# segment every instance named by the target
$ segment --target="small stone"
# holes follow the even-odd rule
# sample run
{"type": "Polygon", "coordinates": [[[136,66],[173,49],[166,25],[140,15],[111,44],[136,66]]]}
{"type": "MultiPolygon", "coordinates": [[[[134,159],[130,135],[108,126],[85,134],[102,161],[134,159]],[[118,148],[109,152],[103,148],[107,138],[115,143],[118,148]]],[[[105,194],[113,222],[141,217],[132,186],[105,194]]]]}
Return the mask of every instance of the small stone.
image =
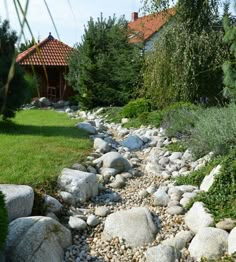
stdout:
{"type": "Polygon", "coordinates": [[[153,185],[149,186],[146,190],[149,194],[153,194],[157,191],[158,187],[156,185],[153,185]]]}
{"type": "Polygon", "coordinates": [[[138,192],[138,195],[143,198],[147,197],[148,195],[148,194],[147,190],[143,189],[142,190],[138,192]]]}
{"type": "Polygon", "coordinates": [[[93,227],[97,226],[100,222],[98,218],[94,215],[89,215],[87,219],[87,224],[92,227],[93,227]]]}
{"type": "Polygon", "coordinates": [[[163,190],[162,189],[158,189],[154,194],[153,197],[154,195],[154,204],[158,206],[167,206],[170,199],[168,194],[163,190]]]}
{"type": "Polygon", "coordinates": [[[110,209],[104,206],[100,206],[102,207],[97,207],[95,210],[95,215],[102,217],[106,217],[110,212],[110,209]]]}
{"type": "Polygon", "coordinates": [[[82,230],[86,229],[87,225],[85,221],[80,218],[73,216],[72,215],[69,219],[68,226],[69,224],[70,228],[80,230],[82,230]]]}
{"type": "Polygon", "coordinates": [[[220,221],[216,224],[216,228],[219,228],[227,231],[231,231],[236,225],[236,220],[234,220],[230,218],[225,218],[225,219],[220,221]]]}
{"type": "Polygon", "coordinates": [[[77,163],[73,164],[71,168],[77,170],[85,172],[87,172],[87,170],[85,166],[81,164],[77,163]]]}
{"type": "Polygon", "coordinates": [[[179,206],[171,206],[173,207],[168,207],[167,212],[172,215],[180,215],[184,213],[184,211],[183,207],[179,206]]]}

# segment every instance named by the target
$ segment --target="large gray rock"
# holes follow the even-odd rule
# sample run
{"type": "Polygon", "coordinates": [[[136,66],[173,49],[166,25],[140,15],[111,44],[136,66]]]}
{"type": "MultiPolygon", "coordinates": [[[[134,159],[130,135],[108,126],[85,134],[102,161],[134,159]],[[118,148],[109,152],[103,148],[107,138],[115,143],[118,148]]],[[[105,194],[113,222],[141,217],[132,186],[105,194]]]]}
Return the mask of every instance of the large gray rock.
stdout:
{"type": "Polygon", "coordinates": [[[95,138],[94,143],[94,149],[97,150],[102,153],[106,153],[110,151],[111,147],[110,146],[107,142],[100,138],[95,138]]]}
{"type": "Polygon", "coordinates": [[[34,192],[32,188],[28,186],[22,185],[9,185],[4,184],[0,185],[0,191],[2,191],[5,196],[6,207],[8,212],[8,217],[9,221],[11,221],[17,218],[29,216],[32,212],[32,209],[34,201],[34,192]]]}
{"type": "Polygon", "coordinates": [[[76,127],[78,127],[80,129],[84,130],[90,134],[94,135],[94,134],[98,133],[97,132],[96,128],[91,125],[90,123],[86,122],[81,122],[77,124],[76,127]]]}
{"type": "Polygon", "coordinates": [[[236,227],[234,227],[233,231],[232,229],[229,235],[228,242],[228,252],[230,255],[234,253],[235,251],[236,253],[236,227]]]}
{"type": "Polygon", "coordinates": [[[108,216],[105,222],[104,233],[105,237],[109,238],[116,237],[120,237],[124,239],[129,246],[135,247],[142,246],[145,244],[151,243],[155,238],[156,234],[158,231],[158,226],[154,222],[151,214],[148,209],[143,207],[133,208],[129,210],[121,211],[116,212],[108,216]]]}
{"type": "Polygon", "coordinates": [[[140,137],[136,135],[129,135],[126,139],[120,142],[120,146],[121,145],[130,149],[131,150],[136,150],[140,149],[143,145],[143,142],[141,138],[140,140],[140,137]]]}
{"type": "Polygon", "coordinates": [[[149,262],[175,262],[178,258],[178,254],[177,254],[175,249],[171,246],[165,245],[160,244],[160,245],[147,249],[146,254],[146,261],[149,262]]]}
{"type": "Polygon", "coordinates": [[[208,259],[217,259],[224,255],[228,248],[228,233],[225,231],[221,229],[214,228],[208,227],[203,227],[205,228],[201,228],[191,242],[188,249],[190,253],[191,257],[192,257],[198,261],[200,261],[202,257],[204,257],[208,259]]]}
{"type": "Polygon", "coordinates": [[[36,217],[19,218],[10,223],[6,246],[6,260],[13,262],[58,262],[63,260],[64,253],[64,249],[71,245],[72,239],[70,231],[55,220],[47,217],[36,216],[36,217]]]}
{"type": "Polygon", "coordinates": [[[120,153],[116,152],[110,152],[103,155],[103,156],[99,158],[94,161],[95,164],[101,163],[103,168],[112,168],[116,169],[118,173],[124,172],[129,170],[132,168],[128,160],[123,157],[122,156],[120,153]]]}
{"type": "Polygon", "coordinates": [[[200,190],[207,192],[213,184],[215,179],[215,176],[219,174],[221,169],[221,165],[219,165],[214,168],[213,169],[210,173],[209,175],[205,176],[205,177],[202,182],[200,186],[200,190]]]}
{"type": "Polygon", "coordinates": [[[191,208],[186,214],[184,219],[186,224],[192,232],[197,233],[201,228],[213,226],[214,225],[214,221],[213,217],[204,206],[205,205],[201,202],[195,202],[191,208]]]}
{"type": "Polygon", "coordinates": [[[98,193],[98,187],[96,175],[92,173],[89,173],[71,169],[67,168],[63,169],[61,174],[58,178],[58,185],[61,190],[64,191],[68,192],[72,194],[76,202],[78,201],[83,203],[92,197],[96,196],[98,193]]]}

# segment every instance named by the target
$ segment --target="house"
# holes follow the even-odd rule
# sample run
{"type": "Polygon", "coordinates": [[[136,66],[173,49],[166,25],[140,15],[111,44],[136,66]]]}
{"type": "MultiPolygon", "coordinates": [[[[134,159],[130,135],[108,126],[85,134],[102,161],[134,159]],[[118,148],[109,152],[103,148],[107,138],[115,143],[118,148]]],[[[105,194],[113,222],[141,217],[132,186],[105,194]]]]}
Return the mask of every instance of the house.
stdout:
{"type": "Polygon", "coordinates": [[[138,12],[133,12],[131,15],[131,22],[128,23],[128,27],[130,32],[129,35],[129,41],[130,43],[139,44],[143,44],[144,46],[144,50],[145,52],[149,51],[153,49],[155,43],[162,33],[165,27],[164,26],[168,22],[169,22],[171,16],[174,16],[175,12],[175,11],[174,7],[165,11],[141,17],[140,18],[138,12]]]}
{"type": "Polygon", "coordinates": [[[52,101],[65,100],[69,97],[74,95],[73,89],[69,86],[65,80],[64,76],[68,71],[68,66],[67,62],[69,57],[73,50],[74,49],[60,41],[54,38],[50,33],[46,39],[31,47],[17,56],[16,61],[19,64],[29,73],[36,74],[39,84],[39,90],[38,95],[41,97],[46,97],[52,101]]]}

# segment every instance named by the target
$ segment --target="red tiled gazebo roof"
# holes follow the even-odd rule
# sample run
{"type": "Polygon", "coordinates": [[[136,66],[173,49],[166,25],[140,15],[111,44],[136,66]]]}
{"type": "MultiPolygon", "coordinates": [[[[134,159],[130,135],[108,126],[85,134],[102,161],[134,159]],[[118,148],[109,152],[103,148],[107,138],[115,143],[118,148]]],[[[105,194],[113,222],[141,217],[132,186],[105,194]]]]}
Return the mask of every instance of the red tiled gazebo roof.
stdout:
{"type": "Polygon", "coordinates": [[[132,43],[140,43],[144,42],[149,39],[152,35],[159,31],[169,19],[171,14],[172,17],[175,13],[175,9],[171,7],[171,9],[154,14],[149,15],[137,18],[133,21],[128,23],[128,27],[131,33],[130,32],[129,38],[130,38],[129,42],[132,43]]]}
{"type": "Polygon", "coordinates": [[[73,48],[56,39],[53,38],[50,33],[49,37],[37,44],[31,47],[17,56],[16,61],[18,63],[21,65],[32,65],[37,66],[35,65],[56,66],[66,66],[68,65],[67,61],[70,55],[73,50],[73,48]]]}

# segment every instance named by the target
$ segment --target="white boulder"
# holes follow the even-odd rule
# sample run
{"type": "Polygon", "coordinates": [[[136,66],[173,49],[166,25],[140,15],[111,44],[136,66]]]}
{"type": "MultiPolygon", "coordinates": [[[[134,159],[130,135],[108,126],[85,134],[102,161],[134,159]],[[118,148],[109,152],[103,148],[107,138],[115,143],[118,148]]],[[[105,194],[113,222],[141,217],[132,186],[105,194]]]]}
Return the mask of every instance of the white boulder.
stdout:
{"type": "Polygon", "coordinates": [[[8,218],[10,222],[11,221],[17,218],[24,217],[31,215],[34,201],[34,192],[32,188],[28,186],[24,185],[13,185],[1,184],[0,187],[0,191],[2,191],[5,196],[5,201],[8,214],[8,218]]]}
{"type": "Polygon", "coordinates": [[[111,147],[110,146],[107,142],[100,138],[95,138],[94,143],[94,149],[102,153],[106,153],[110,151],[111,147]]]}
{"type": "Polygon", "coordinates": [[[82,203],[95,196],[98,194],[98,189],[97,178],[95,174],[93,173],[89,173],[71,169],[65,168],[64,168],[61,173],[61,174],[58,178],[58,185],[61,190],[64,191],[68,192],[72,194],[76,202],[78,201],[82,203]]]}
{"type": "Polygon", "coordinates": [[[225,230],[209,227],[203,227],[205,228],[201,228],[191,242],[188,249],[190,253],[190,256],[197,260],[197,261],[201,261],[201,258],[213,259],[217,259],[224,255],[228,248],[228,234],[225,230]]]}
{"type": "Polygon", "coordinates": [[[232,229],[229,235],[228,242],[228,252],[230,255],[234,253],[235,251],[236,253],[236,227],[234,227],[233,231],[232,229]]]}
{"type": "Polygon", "coordinates": [[[184,218],[185,222],[188,227],[192,232],[197,233],[201,228],[213,226],[214,225],[214,221],[213,217],[204,206],[205,205],[201,202],[195,202],[191,208],[187,213],[184,218]]]}
{"type": "Polygon", "coordinates": [[[219,174],[221,169],[221,165],[219,165],[214,168],[213,169],[210,173],[209,175],[205,176],[200,186],[200,190],[207,192],[213,184],[215,179],[215,176],[219,174]]]}
{"type": "Polygon", "coordinates": [[[143,207],[133,208],[129,210],[125,210],[116,212],[108,216],[105,222],[104,233],[105,238],[120,237],[124,239],[129,246],[135,247],[142,246],[151,242],[154,241],[158,228],[154,222],[151,214],[148,209],[143,207]]]}
{"type": "Polygon", "coordinates": [[[170,201],[170,198],[168,194],[163,189],[159,188],[153,195],[154,199],[154,204],[158,206],[167,206],[169,201],[170,201]]]}
{"type": "Polygon", "coordinates": [[[103,156],[95,160],[94,161],[95,164],[100,163],[101,163],[103,168],[112,168],[116,169],[118,173],[124,172],[129,170],[132,168],[131,165],[128,160],[123,157],[120,153],[116,152],[110,152],[103,155],[103,156]]]}
{"type": "Polygon", "coordinates": [[[175,249],[171,246],[165,245],[160,244],[160,245],[147,249],[146,254],[146,261],[149,262],[175,262],[178,258],[178,256],[175,249]]]}
{"type": "Polygon", "coordinates": [[[33,261],[36,262],[55,262],[62,261],[64,256],[64,249],[71,245],[72,239],[70,231],[55,220],[47,217],[36,216],[34,217],[18,218],[10,223],[9,228],[6,245],[6,261],[19,262],[33,261]]]}

